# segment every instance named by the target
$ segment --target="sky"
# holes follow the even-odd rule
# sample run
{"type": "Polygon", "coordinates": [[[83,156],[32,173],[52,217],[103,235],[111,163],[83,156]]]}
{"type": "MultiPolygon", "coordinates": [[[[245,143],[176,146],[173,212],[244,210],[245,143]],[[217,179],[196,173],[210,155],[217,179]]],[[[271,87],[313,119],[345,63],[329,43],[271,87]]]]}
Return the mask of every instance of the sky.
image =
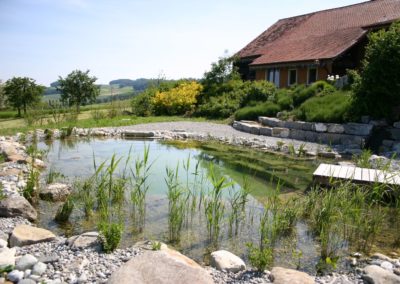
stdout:
{"type": "Polygon", "coordinates": [[[48,85],[60,76],[64,77],[74,70],[90,70],[90,74],[98,78],[98,83],[106,84],[115,79],[156,78],[161,76],[169,79],[190,78],[201,78],[205,71],[209,70],[212,62],[227,54],[231,55],[238,51],[279,19],[303,14],[320,10],[364,2],[355,0],[283,0],[277,1],[255,0],[248,1],[238,0],[204,0],[198,1],[182,0],[21,0],[0,0],[0,80],[4,81],[16,76],[31,77],[41,84],[48,85]]]}

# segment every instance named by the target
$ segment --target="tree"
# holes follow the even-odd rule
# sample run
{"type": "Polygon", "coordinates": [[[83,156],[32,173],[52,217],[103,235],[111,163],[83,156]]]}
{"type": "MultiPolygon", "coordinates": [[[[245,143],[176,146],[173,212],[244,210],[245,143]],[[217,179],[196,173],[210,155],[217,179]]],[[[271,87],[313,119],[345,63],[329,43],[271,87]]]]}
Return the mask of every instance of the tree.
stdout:
{"type": "Polygon", "coordinates": [[[373,33],[369,36],[369,42],[366,49],[366,53],[361,73],[355,85],[355,98],[353,104],[353,109],[357,115],[367,114],[377,118],[385,117],[390,120],[399,119],[399,113],[392,110],[400,105],[400,21],[392,24],[387,31],[383,30],[373,33]]]}
{"type": "Polygon", "coordinates": [[[0,80],[0,108],[3,108],[5,105],[5,99],[4,88],[4,84],[2,80],[0,80]]]}
{"type": "Polygon", "coordinates": [[[76,70],[69,73],[65,79],[60,76],[58,80],[59,84],[57,88],[61,93],[61,97],[62,101],[67,103],[71,106],[75,105],[77,113],[81,112],[80,111],[80,106],[89,103],[95,102],[96,98],[100,92],[100,87],[94,84],[97,79],[96,77],[90,77],[89,74],[90,70],[84,71],[76,70]]]}
{"type": "Polygon", "coordinates": [[[18,110],[18,116],[21,116],[21,109],[23,109],[25,115],[28,107],[37,104],[40,100],[45,88],[45,86],[37,85],[35,80],[27,77],[14,77],[6,82],[4,88],[4,92],[6,99],[7,103],[18,110]]]}

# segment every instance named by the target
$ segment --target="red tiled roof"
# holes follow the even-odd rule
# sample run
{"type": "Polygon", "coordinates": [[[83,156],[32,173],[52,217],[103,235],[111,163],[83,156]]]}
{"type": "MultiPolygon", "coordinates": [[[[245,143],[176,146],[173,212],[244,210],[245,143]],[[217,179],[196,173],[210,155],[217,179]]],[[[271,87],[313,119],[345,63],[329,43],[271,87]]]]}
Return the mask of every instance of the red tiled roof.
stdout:
{"type": "Polygon", "coordinates": [[[376,0],[348,6],[332,9],[280,20],[259,36],[236,54],[241,58],[260,56],[254,60],[251,65],[264,65],[277,63],[303,61],[334,58],[342,53],[356,43],[359,39],[365,35],[367,31],[366,27],[392,22],[400,18],[400,0],[376,0]]]}

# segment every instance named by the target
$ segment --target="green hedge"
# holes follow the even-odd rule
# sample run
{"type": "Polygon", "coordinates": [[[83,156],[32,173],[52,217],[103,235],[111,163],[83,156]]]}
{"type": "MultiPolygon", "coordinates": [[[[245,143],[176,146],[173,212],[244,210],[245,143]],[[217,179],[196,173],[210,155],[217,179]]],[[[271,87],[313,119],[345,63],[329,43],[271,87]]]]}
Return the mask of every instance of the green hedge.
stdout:
{"type": "Polygon", "coordinates": [[[276,115],[280,110],[280,106],[272,102],[264,102],[266,103],[261,103],[255,106],[250,106],[239,109],[235,114],[235,119],[238,120],[257,120],[259,116],[276,116],[276,115]]]}
{"type": "Polygon", "coordinates": [[[348,112],[350,108],[351,102],[350,92],[337,92],[329,95],[313,97],[303,103],[295,112],[296,118],[307,121],[312,122],[333,122],[340,123],[345,121],[348,112]]]}
{"type": "Polygon", "coordinates": [[[318,81],[307,87],[306,88],[303,84],[298,86],[293,89],[293,103],[295,107],[300,106],[302,103],[311,98],[318,95],[321,96],[334,93],[337,89],[325,81],[318,81]]]}

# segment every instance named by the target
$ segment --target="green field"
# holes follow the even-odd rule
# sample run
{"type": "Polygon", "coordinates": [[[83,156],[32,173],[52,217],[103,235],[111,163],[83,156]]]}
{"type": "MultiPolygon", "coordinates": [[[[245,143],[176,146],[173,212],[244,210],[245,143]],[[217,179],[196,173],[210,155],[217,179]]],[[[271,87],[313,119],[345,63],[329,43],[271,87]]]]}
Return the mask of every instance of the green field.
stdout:
{"type": "MultiPolygon", "coordinates": [[[[125,96],[129,96],[134,94],[134,90],[133,87],[124,87],[120,88],[116,85],[101,85],[100,88],[100,93],[98,97],[98,100],[107,99],[113,97],[117,97],[122,95],[125,96]]],[[[49,94],[51,95],[47,95],[43,96],[42,100],[46,102],[53,100],[59,100],[60,98],[60,94],[49,94]]]]}

